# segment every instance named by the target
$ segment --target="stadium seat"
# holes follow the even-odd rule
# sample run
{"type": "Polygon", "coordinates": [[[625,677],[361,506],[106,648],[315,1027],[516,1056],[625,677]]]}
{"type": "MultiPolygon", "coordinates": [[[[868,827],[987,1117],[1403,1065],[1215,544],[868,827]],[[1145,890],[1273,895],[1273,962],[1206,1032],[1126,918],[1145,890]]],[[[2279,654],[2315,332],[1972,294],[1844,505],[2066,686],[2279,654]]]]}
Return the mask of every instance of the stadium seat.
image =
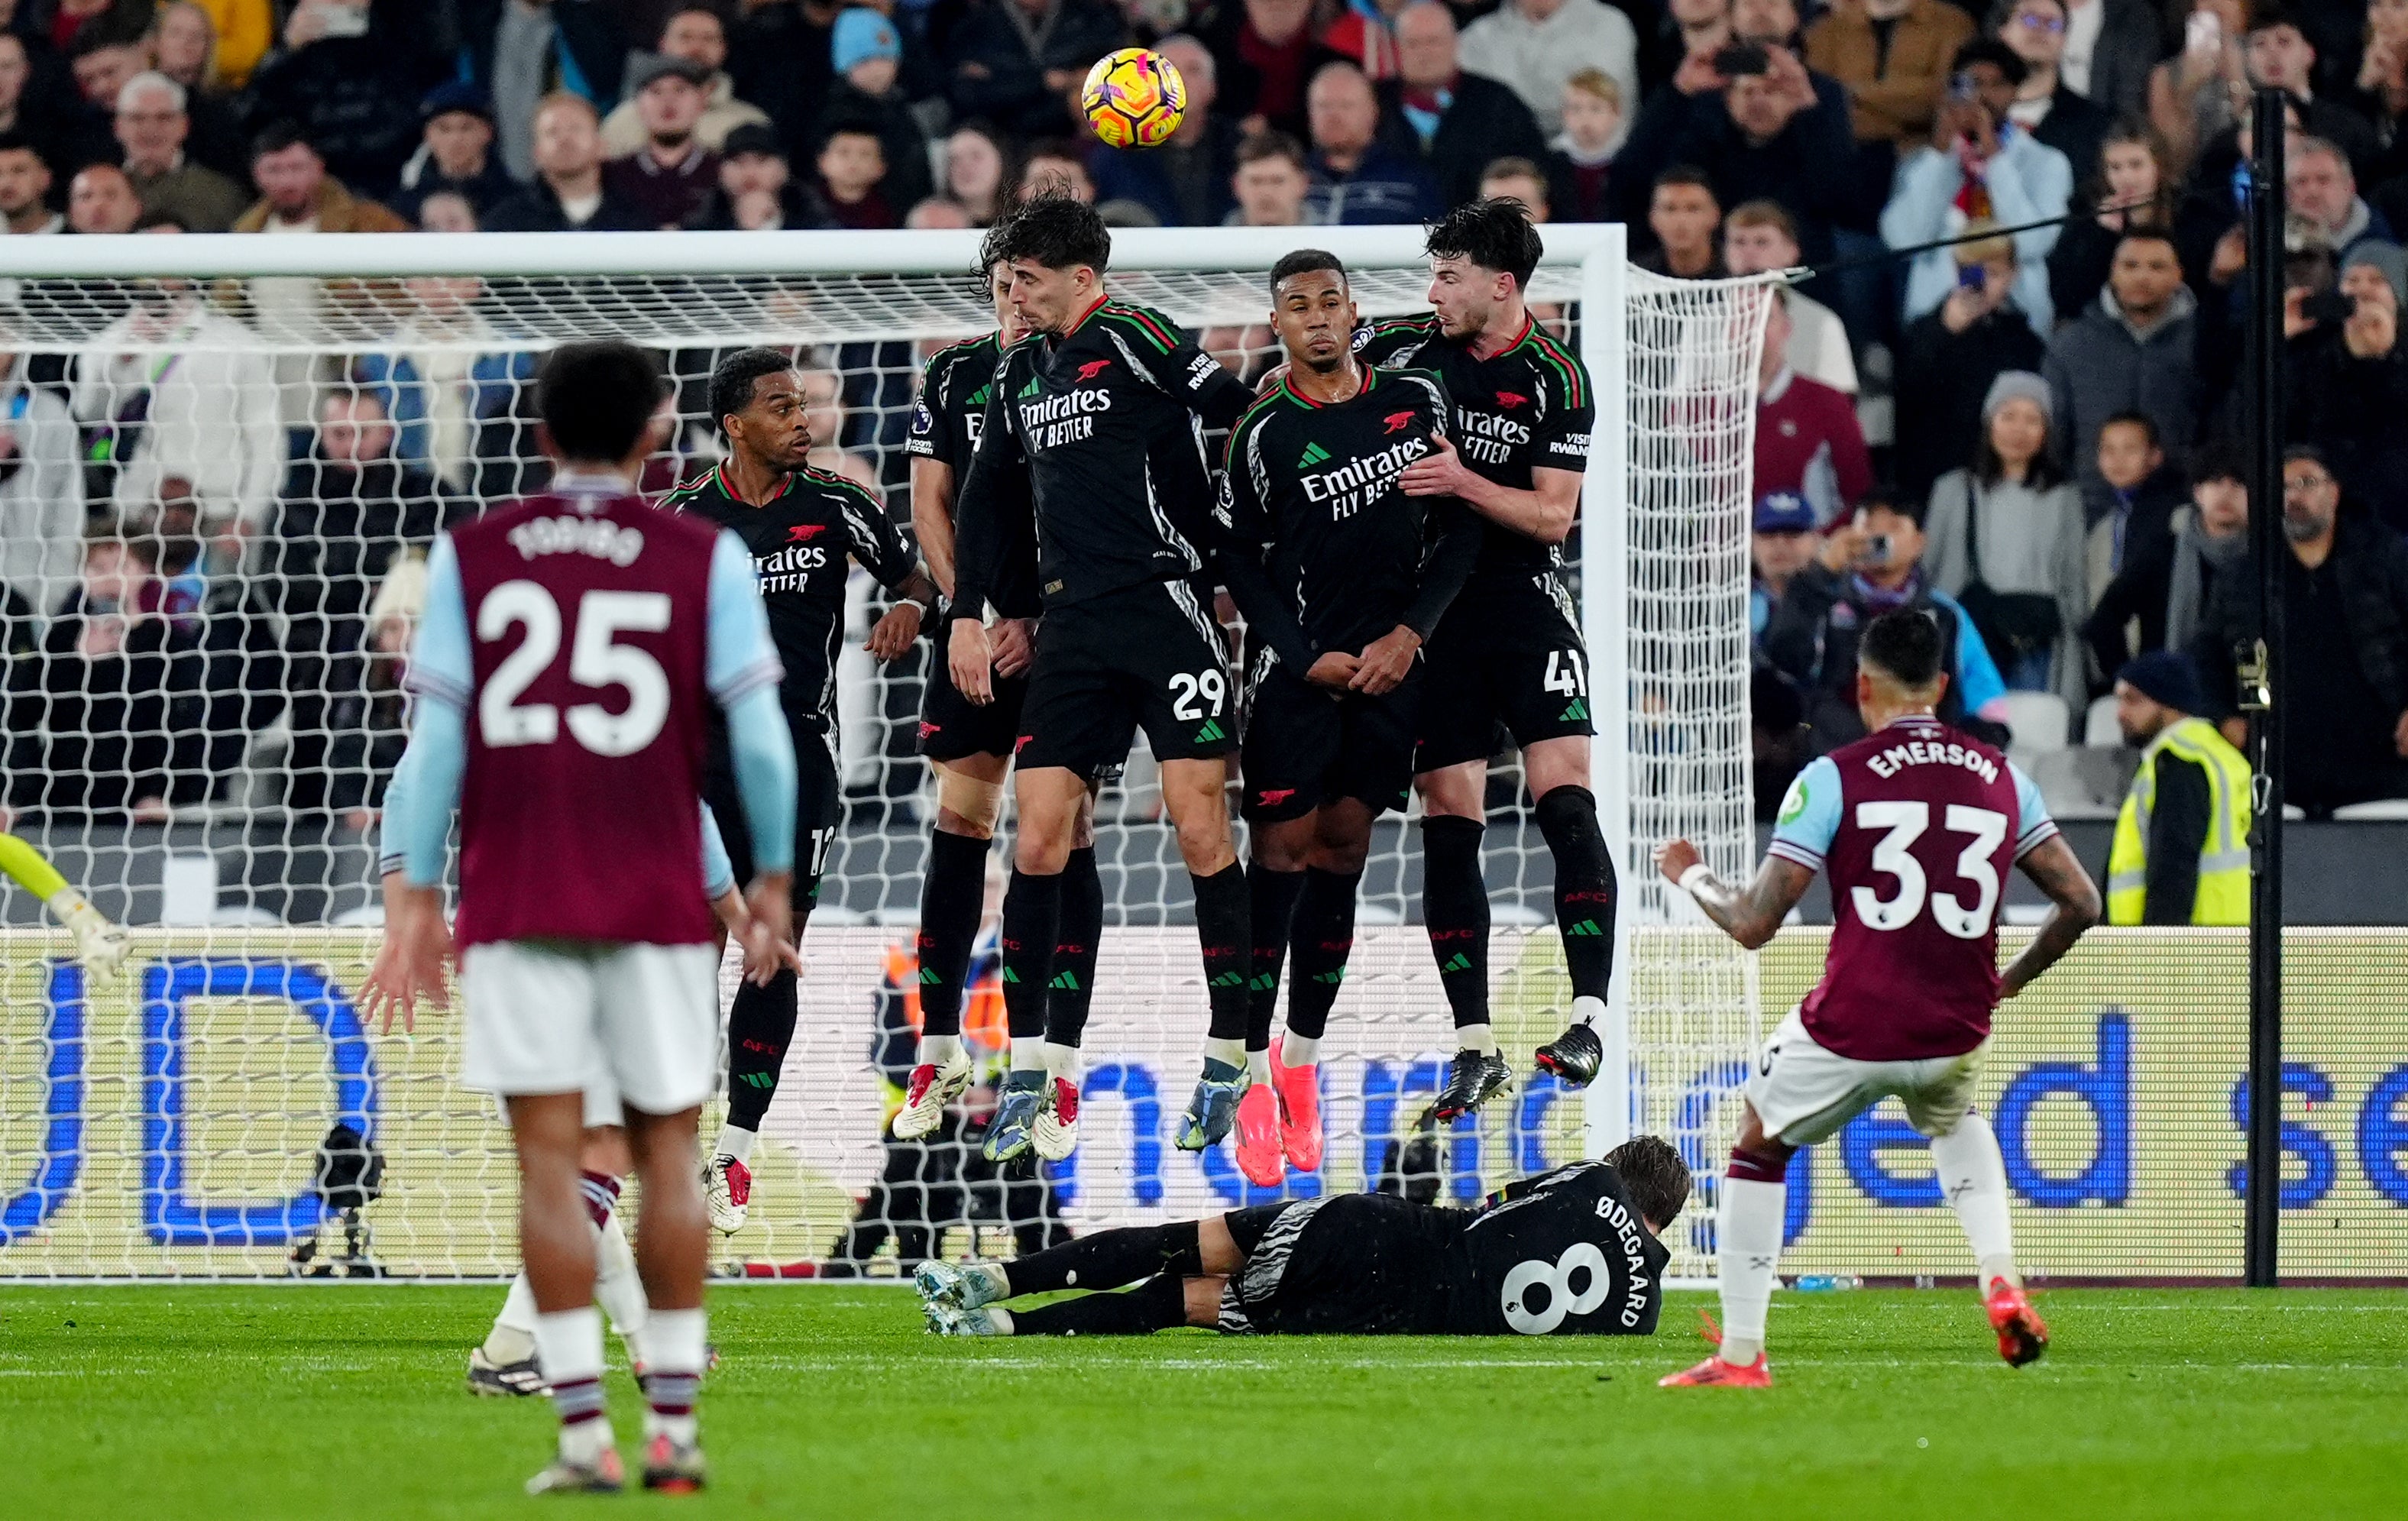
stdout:
{"type": "Polygon", "coordinates": [[[2408,799],[2383,799],[2341,807],[2335,810],[2332,816],[2335,821],[2396,821],[2408,820],[2408,799]]]}
{"type": "Polygon", "coordinates": [[[2059,820],[2108,819],[2115,816],[2134,768],[2135,753],[2121,748],[2085,746],[2058,750],[2032,758],[2028,767],[2052,816],[2059,820]]]}
{"type": "Polygon", "coordinates": [[[2029,768],[2038,756],[2066,748],[2071,719],[2065,700],[2050,693],[2008,692],[2001,699],[2001,719],[2012,732],[2008,751],[2016,763],[2029,768]]]}
{"type": "Polygon", "coordinates": [[[2082,742],[2086,746],[2113,748],[2124,744],[2123,737],[2115,716],[2116,702],[2111,695],[2093,699],[2086,710],[2082,742]]]}

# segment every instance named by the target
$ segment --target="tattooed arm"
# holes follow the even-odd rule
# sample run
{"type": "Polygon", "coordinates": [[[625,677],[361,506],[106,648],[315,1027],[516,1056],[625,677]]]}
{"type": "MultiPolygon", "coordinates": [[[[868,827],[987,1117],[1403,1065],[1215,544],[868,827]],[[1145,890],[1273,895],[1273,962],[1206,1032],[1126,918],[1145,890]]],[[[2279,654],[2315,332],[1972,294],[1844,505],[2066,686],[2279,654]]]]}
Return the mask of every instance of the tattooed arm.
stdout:
{"type": "Polygon", "coordinates": [[[2013,997],[2058,961],[2084,933],[2101,920],[2101,899],[2097,886],[2061,836],[2053,835],[2020,857],[2018,867],[2052,901],[2054,908],[2033,939],[2001,974],[2000,992],[2000,998],[2013,997]]]}
{"type": "Polygon", "coordinates": [[[1740,889],[1730,888],[1705,868],[1696,848],[1684,839],[1673,839],[1656,847],[1655,861],[1663,876],[1688,893],[1709,918],[1745,948],[1755,951],[1770,940],[1810,885],[1814,874],[1811,868],[1779,855],[1768,855],[1752,882],[1740,889]]]}

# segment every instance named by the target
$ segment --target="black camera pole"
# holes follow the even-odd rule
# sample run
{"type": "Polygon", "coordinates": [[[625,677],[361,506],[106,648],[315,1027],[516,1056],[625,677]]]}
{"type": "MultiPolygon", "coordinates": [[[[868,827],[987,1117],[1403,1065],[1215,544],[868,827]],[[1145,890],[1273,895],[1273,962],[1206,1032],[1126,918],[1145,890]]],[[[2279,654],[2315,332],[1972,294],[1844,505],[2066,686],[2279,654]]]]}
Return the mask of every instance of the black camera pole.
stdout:
{"type": "Polygon", "coordinates": [[[2247,360],[2257,402],[2250,490],[2251,547],[2258,570],[2259,639],[2243,662],[2242,700],[2251,715],[2254,770],[2250,940],[2250,1004],[2243,1282],[2251,1287],[2275,1287],[2279,1273],[2281,1147],[2283,849],[2286,744],[2275,704],[2286,696],[2283,683],[2286,641],[2284,587],[2290,554],[2283,528],[2285,215],[2286,97],[2278,88],[2256,92],[2246,240],[2252,301],[2247,322],[2247,360]]]}

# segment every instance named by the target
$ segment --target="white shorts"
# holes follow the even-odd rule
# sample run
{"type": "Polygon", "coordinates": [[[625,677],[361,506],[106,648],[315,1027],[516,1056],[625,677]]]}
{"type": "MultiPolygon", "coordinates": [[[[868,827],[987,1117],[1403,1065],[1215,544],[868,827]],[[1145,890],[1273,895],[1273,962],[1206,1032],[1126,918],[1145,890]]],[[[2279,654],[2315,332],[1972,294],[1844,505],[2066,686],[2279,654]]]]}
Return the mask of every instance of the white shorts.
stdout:
{"type": "MultiPolygon", "coordinates": [[[[624,1116],[615,1082],[606,1075],[591,1079],[583,1088],[582,1123],[587,1129],[624,1126],[624,1116]]],[[[491,1095],[496,1123],[507,1126],[510,1122],[504,1096],[496,1093],[491,1095]]]]}
{"type": "Polygon", "coordinates": [[[717,954],[711,945],[587,944],[543,941],[505,941],[472,946],[462,956],[461,984],[466,1008],[463,1082],[504,1096],[585,1092],[587,1121],[593,1123],[601,1093],[648,1114],[670,1114],[699,1105],[713,1090],[718,1062],[717,954]]]}
{"type": "Polygon", "coordinates": [[[1800,1012],[1794,1007],[1766,1043],[1745,1090],[1767,1136],[1796,1147],[1820,1142],[1885,1097],[1899,1097],[1912,1127],[1928,1138],[1952,1134],[1970,1109],[1982,1047],[1955,1056],[1885,1062],[1858,1060],[1840,1055],[1816,1043],[1804,1026],[1800,1012]]]}

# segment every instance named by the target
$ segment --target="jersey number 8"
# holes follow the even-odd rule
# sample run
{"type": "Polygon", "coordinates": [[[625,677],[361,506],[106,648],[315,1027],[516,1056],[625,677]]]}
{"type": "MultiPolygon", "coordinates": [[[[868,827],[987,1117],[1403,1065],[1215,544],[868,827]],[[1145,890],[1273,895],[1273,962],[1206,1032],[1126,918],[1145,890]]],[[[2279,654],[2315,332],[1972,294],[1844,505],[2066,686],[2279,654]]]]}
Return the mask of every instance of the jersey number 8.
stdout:
{"type": "MultiPolygon", "coordinates": [[[[579,685],[596,688],[620,687],[628,695],[625,711],[614,713],[596,702],[569,706],[565,714],[570,737],[591,753],[612,757],[633,754],[648,747],[663,729],[670,706],[669,680],[651,653],[614,641],[621,631],[659,633],[670,625],[671,599],[661,592],[587,591],[579,602],[567,675],[579,685]]],[[[519,699],[559,653],[562,637],[562,610],[552,594],[538,582],[522,580],[498,584],[480,601],[476,619],[476,637],[488,644],[499,640],[515,624],[524,627],[523,640],[494,671],[479,696],[479,719],[482,741],[491,748],[552,743],[558,739],[563,713],[550,703],[520,704],[519,699]]]]}
{"type": "Polygon", "coordinates": [[[1944,818],[1946,830],[1970,838],[1956,864],[1956,876],[1975,887],[1976,900],[1970,905],[1952,894],[1930,891],[1923,866],[1911,853],[1911,845],[1929,828],[1929,804],[1913,800],[1861,801],[1856,809],[1856,825],[1862,829],[1885,831],[1873,848],[1871,868],[1898,880],[1899,895],[1884,900],[1866,885],[1852,888],[1852,903],[1857,918],[1869,928],[1884,931],[1904,928],[1919,915],[1928,903],[1933,919],[1945,933],[1961,940],[1978,940],[1989,931],[2002,884],[1992,856],[2006,835],[2009,820],[1997,811],[1958,804],[1948,804],[1944,818]]]}
{"type": "Polygon", "coordinates": [[[1520,1263],[1507,1274],[1501,1289],[1501,1310],[1510,1327],[1517,1333],[1533,1336],[1553,1334],[1569,1316],[1589,1314],[1603,1306],[1612,1290],[1606,1257],[1596,1242],[1581,1241],[1570,1246],[1554,1264],[1536,1258],[1520,1263]],[[1544,1285],[1547,1299],[1543,1310],[1534,1311],[1529,1307],[1530,1290],[1544,1285]],[[1575,1274],[1584,1270],[1588,1276],[1586,1285],[1575,1294],[1570,1286],[1575,1274]]]}

